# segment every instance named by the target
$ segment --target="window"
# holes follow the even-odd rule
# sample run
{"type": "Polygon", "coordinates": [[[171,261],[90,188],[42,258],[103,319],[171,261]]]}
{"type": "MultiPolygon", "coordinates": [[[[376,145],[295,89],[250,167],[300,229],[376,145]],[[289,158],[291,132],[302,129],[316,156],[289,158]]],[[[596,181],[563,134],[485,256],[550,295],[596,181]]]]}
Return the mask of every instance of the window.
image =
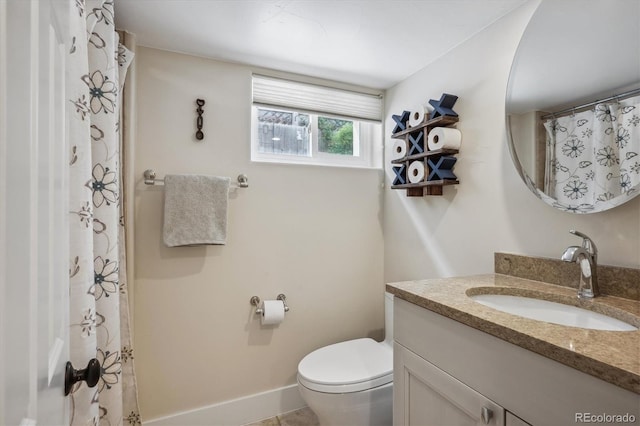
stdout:
{"type": "Polygon", "coordinates": [[[382,149],[381,100],[379,96],[357,93],[253,75],[252,137],[252,161],[378,168],[382,167],[382,149]]]}

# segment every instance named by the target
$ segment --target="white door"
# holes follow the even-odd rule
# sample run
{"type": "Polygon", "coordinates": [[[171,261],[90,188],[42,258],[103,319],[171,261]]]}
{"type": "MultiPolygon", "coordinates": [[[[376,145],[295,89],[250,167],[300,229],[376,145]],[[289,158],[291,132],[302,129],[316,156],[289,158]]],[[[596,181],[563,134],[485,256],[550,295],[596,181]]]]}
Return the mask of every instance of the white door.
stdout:
{"type": "Polygon", "coordinates": [[[66,141],[65,62],[70,0],[0,0],[0,424],[33,424],[56,425],[69,424],[68,398],[64,396],[64,366],[68,358],[68,163],[66,141]]]}
{"type": "Polygon", "coordinates": [[[394,425],[445,426],[451,425],[462,426],[480,426],[484,425],[501,426],[505,424],[505,410],[500,406],[464,384],[398,343],[394,343],[394,425]]]}

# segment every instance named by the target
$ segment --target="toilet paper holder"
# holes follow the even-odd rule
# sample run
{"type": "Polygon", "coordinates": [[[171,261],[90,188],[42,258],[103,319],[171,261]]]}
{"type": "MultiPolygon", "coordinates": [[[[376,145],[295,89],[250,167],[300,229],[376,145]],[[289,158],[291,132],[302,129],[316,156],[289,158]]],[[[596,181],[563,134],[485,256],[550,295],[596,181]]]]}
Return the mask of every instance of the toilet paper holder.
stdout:
{"type": "MultiPolygon", "coordinates": [[[[261,300],[258,296],[252,296],[250,299],[250,304],[256,307],[255,314],[258,315],[262,315],[263,311],[263,309],[259,308],[259,307],[261,300]]],[[[279,300],[283,302],[284,307],[284,311],[287,312],[289,311],[289,307],[286,303],[286,296],[283,294],[278,294],[278,295],[275,300],[279,300]]]]}

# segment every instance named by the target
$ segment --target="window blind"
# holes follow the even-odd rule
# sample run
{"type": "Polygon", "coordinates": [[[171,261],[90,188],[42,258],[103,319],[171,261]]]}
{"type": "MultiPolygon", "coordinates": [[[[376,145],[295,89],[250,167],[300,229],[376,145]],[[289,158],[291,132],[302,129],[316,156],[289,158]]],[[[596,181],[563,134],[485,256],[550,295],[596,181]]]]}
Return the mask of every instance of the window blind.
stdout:
{"type": "Polygon", "coordinates": [[[357,119],[377,121],[382,121],[382,100],[380,96],[291,81],[258,75],[253,75],[253,104],[258,105],[296,109],[316,113],[327,113],[357,119]]]}

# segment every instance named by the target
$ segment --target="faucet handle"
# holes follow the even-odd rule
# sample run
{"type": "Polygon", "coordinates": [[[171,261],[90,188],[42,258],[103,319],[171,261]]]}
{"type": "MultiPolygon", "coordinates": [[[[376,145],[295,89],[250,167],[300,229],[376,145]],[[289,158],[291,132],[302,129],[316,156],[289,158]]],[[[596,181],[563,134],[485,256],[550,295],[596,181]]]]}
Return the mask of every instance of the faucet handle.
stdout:
{"type": "Polygon", "coordinates": [[[569,232],[579,237],[583,238],[582,247],[590,253],[594,258],[594,261],[597,257],[597,248],[595,244],[592,239],[585,234],[576,230],[570,230],[569,232]]]}

